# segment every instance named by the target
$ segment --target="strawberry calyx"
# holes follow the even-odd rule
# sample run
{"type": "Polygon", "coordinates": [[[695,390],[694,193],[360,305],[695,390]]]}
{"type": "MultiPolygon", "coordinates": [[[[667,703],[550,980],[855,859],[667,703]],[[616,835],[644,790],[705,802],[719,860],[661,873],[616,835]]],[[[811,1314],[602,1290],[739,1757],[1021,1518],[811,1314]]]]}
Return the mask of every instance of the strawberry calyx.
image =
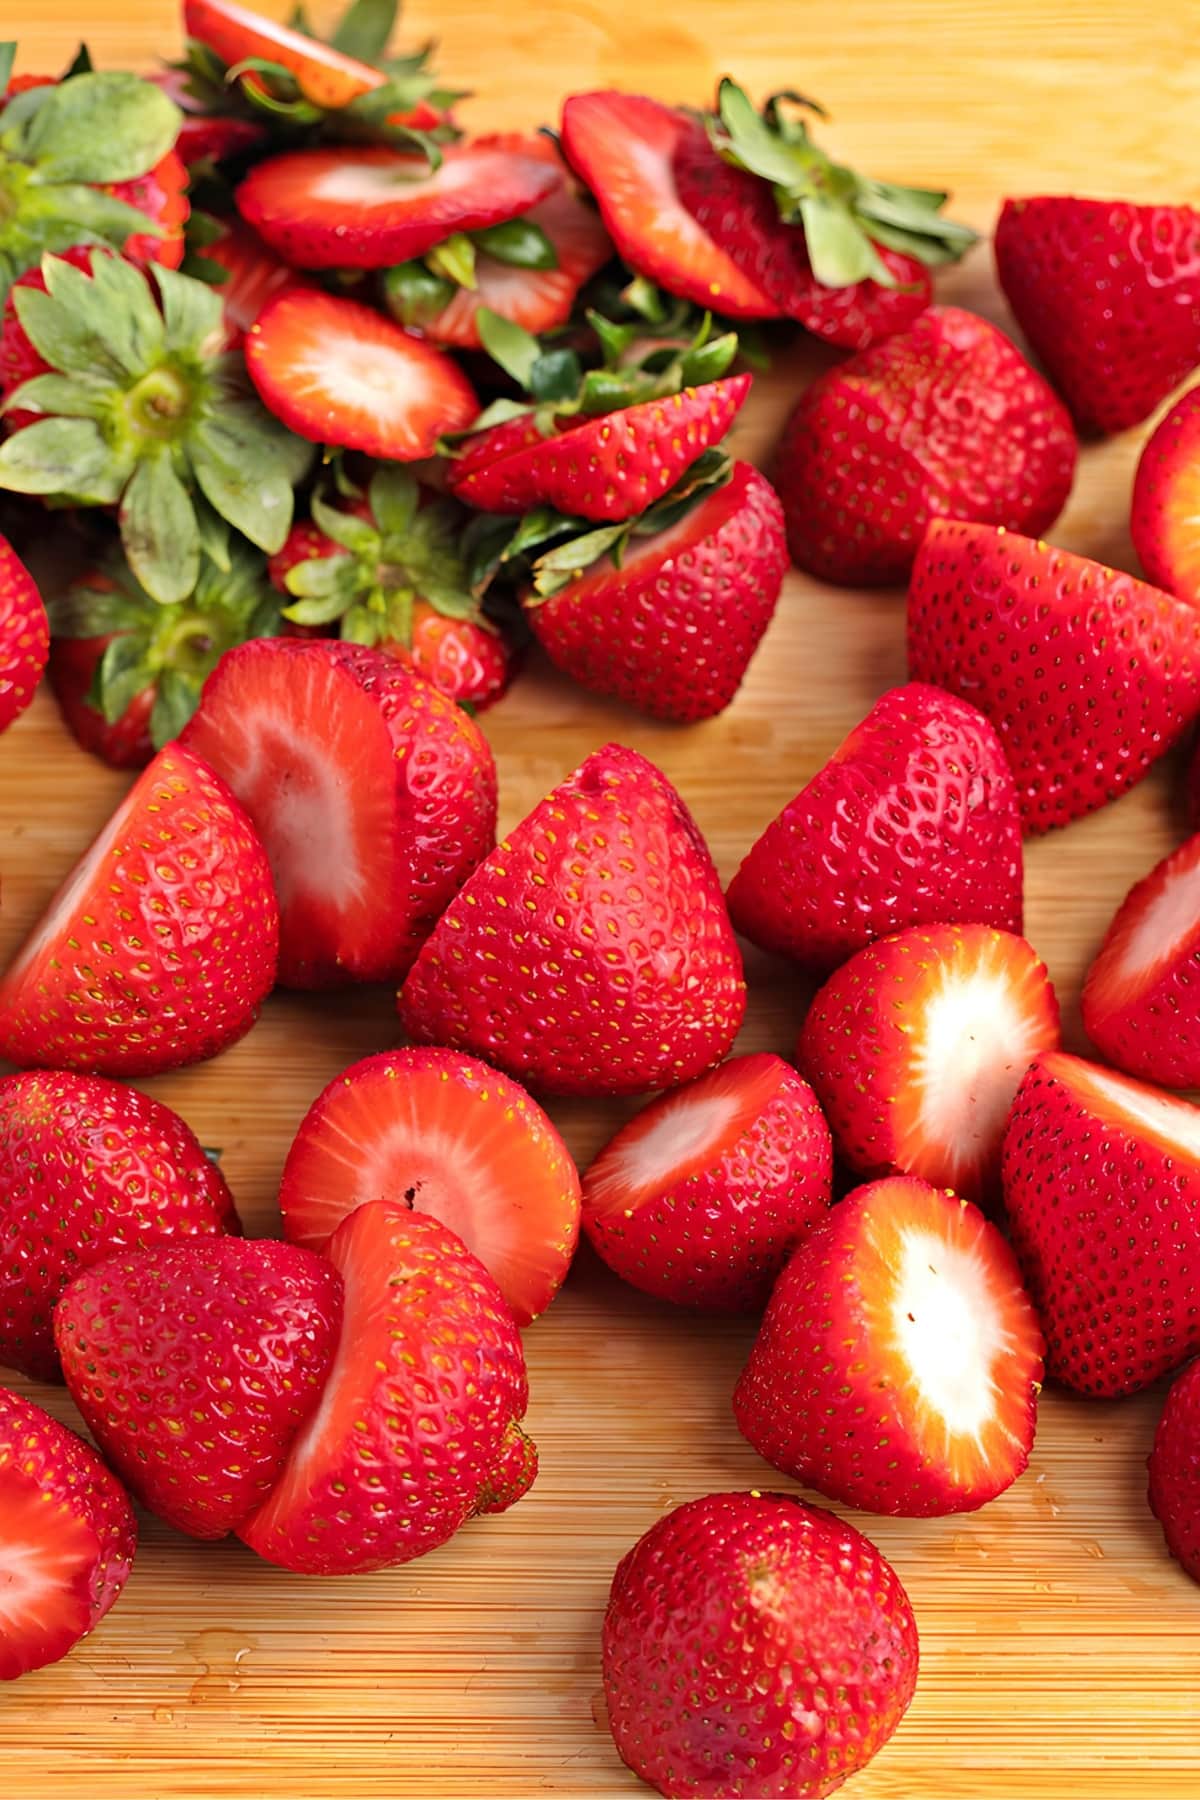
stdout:
{"type": "Polygon", "coordinates": [[[542,272],[559,268],[558,254],[546,232],[537,223],[524,216],[472,232],[455,234],[420,257],[391,268],[383,274],[384,300],[393,317],[406,326],[419,327],[440,316],[459,289],[477,289],[476,259],[480,253],[510,267],[542,272]]]}

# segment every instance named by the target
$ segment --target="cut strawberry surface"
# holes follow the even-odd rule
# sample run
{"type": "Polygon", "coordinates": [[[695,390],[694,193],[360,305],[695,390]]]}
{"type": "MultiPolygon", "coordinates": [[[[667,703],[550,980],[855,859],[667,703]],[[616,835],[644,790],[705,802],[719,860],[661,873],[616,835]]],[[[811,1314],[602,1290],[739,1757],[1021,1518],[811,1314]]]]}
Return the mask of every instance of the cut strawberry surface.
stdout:
{"type": "Polygon", "coordinates": [[[519,1324],[525,1325],[543,1311],[565,1278],[579,1231],[579,1178],[572,1159],[550,1119],[520,1085],[472,1057],[441,1049],[408,1049],[370,1057],[350,1067],[323,1091],[302,1123],[283,1170],[280,1203],[287,1237],[321,1252],[344,1217],[365,1202],[387,1198],[436,1217],[457,1234],[493,1276],[519,1324]]]}
{"type": "Polygon", "coordinates": [[[267,18],[230,0],[183,0],[183,22],[186,35],[205,44],[226,64],[234,65],[256,57],[286,68],[294,77],[302,94],[319,107],[336,109],[385,84],[384,73],[322,41],[267,18]]]}
{"type": "Polygon", "coordinates": [[[1200,387],[1194,387],[1166,414],[1149,439],[1140,457],[1134,484],[1130,525],[1132,541],[1148,580],[1183,599],[1200,603],[1200,387]]]}
{"type": "Polygon", "coordinates": [[[469,382],[449,357],[363,304],[314,291],[291,291],[272,299],[248,332],[245,345],[247,369],[266,406],[300,437],[402,462],[432,455],[440,436],[466,428],[478,413],[478,402],[469,382]]]}

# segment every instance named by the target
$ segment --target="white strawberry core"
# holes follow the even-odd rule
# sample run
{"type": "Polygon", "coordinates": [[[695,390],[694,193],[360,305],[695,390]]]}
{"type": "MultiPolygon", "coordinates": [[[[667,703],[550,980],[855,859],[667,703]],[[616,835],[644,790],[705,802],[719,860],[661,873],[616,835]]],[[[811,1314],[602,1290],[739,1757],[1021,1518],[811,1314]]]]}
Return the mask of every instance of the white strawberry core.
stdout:
{"type": "Polygon", "coordinates": [[[325,759],[294,735],[281,733],[269,708],[247,713],[239,779],[240,791],[257,796],[269,787],[270,797],[264,804],[271,824],[267,841],[274,883],[281,906],[289,904],[297,892],[313,891],[341,910],[365,897],[366,882],[352,825],[353,809],[341,766],[325,759]],[[287,770],[283,779],[277,779],[281,766],[287,770]]]}
{"type": "Polygon", "coordinates": [[[943,1418],[948,1437],[978,1437],[995,1419],[998,1388],[992,1372],[1014,1344],[997,1308],[985,1263],[970,1250],[950,1244],[939,1234],[914,1228],[902,1233],[891,1318],[895,1335],[925,1401],[943,1418]]]}
{"type": "Polygon", "coordinates": [[[715,1148],[740,1110],[739,1100],[733,1095],[715,1095],[666,1105],[650,1126],[638,1136],[632,1135],[614,1150],[612,1176],[639,1187],[669,1176],[681,1164],[703,1159],[710,1148],[715,1148]]]}
{"type": "Polygon", "coordinates": [[[319,200],[360,206],[389,208],[406,198],[448,194],[464,190],[487,193],[493,179],[499,174],[509,183],[512,178],[512,159],[506,154],[484,155],[476,151],[462,158],[446,154],[438,171],[428,174],[421,159],[397,157],[393,163],[382,159],[359,163],[352,160],[331,169],[311,182],[310,193],[319,200]]]}
{"type": "Polygon", "coordinates": [[[346,408],[376,420],[382,427],[390,427],[399,415],[426,404],[431,374],[426,364],[415,360],[410,342],[401,350],[375,339],[366,343],[350,335],[326,336],[318,343],[310,343],[304,350],[296,349],[288,384],[298,397],[310,396],[316,403],[329,405],[331,417],[335,409],[346,408]]]}
{"type": "Polygon", "coordinates": [[[1149,1132],[1167,1147],[1177,1147],[1186,1154],[1200,1159],[1200,1108],[1181,1099],[1159,1094],[1139,1083],[1128,1081],[1095,1066],[1088,1066],[1080,1085],[1090,1089],[1133,1126],[1149,1132]]]}
{"type": "Polygon", "coordinates": [[[4,1477],[4,1491],[0,1499],[0,1632],[18,1642],[42,1631],[57,1635],[76,1613],[75,1625],[80,1634],[87,1627],[86,1607],[79,1585],[79,1574],[97,1560],[98,1548],[95,1532],[82,1520],[70,1514],[62,1504],[26,1485],[28,1478],[14,1473],[11,1465],[4,1477]]]}
{"type": "Polygon", "coordinates": [[[1200,919],[1200,857],[1187,866],[1182,866],[1170,878],[1129,932],[1121,946],[1118,965],[1122,977],[1134,979],[1150,973],[1164,960],[1175,953],[1180,941],[1195,929],[1200,919]]]}

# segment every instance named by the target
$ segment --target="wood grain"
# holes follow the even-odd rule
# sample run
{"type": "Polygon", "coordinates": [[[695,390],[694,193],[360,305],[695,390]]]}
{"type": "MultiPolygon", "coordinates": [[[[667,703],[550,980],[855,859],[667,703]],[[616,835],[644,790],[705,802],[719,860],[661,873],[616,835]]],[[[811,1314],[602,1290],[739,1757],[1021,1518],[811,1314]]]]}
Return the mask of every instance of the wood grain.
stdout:
{"type": "MultiPolygon", "coordinates": [[[[663,1510],[690,1496],[770,1479],[731,1425],[728,1396],[750,1338],[749,1326],[688,1319],[638,1298],[583,1258],[561,1300],[527,1337],[541,1478],[515,1512],[471,1527],[435,1557],[391,1574],[324,1583],[283,1576],[236,1546],[193,1545],[150,1521],[126,1596],[98,1633],[66,1662],[20,1682],[0,1704],[4,1791],[16,1800],[219,1800],[414,1800],[635,1794],[603,1725],[597,1629],[616,1559],[663,1510]]],[[[1060,0],[1050,25],[1038,0],[745,0],[736,9],[717,0],[535,0],[504,10],[478,0],[421,1],[407,15],[410,39],[439,34],[444,75],[481,93],[464,115],[481,126],[552,118],[563,91],[614,82],[696,102],[727,67],[756,89],[795,84],[833,107],[839,147],[882,175],[954,183],[966,214],[986,227],[1001,192],[1062,188],[1194,199],[1200,15],[1189,0],[1060,0]]],[[[1200,1791],[1197,1683],[1200,1595],[1168,1559],[1144,1502],[1144,1462],[1161,1396],[1095,1406],[1047,1393],[1031,1471],[978,1517],[922,1523],[862,1520],[907,1582],[921,1627],[923,1666],[917,1701],[896,1740],[848,1790],[862,1800],[1052,1800],[1073,1789],[1093,1800],[1195,1800],[1200,1791]]],[[[680,731],[592,701],[537,663],[486,722],[501,769],[502,824],[511,823],[591,748],[614,736],[660,761],[692,804],[726,875],[756,833],[904,667],[902,597],[842,594],[795,576],[739,701],[722,720],[680,731]]],[[[395,1041],[390,996],[370,992],[326,999],[273,998],[252,1037],[214,1064],[152,1084],[216,1144],[252,1230],[274,1228],[276,1178],[293,1130],[319,1087],[350,1059],[395,1041]]],[[[1076,1048],[1080,975],[1117,900],[1183,829],[1166,768],[1114,808],[1028,849],[1028,930],[1055,976],[1076,1048]]],[[[0,951],[6,956],[124,785],[73,748],[44,696],[0,745],[0,951]]],[[[59,67],[85,34],[99,60],[145,63],[177,43],[170,0],[28,0],[5,21],[23,40],[20,67],[59,67]]],[[[1128,565],[1127,493],[1142,433],[1085,451],[1077,491],[1056,540],[1128,565]]],[[[805,1002],[801,982],[752,955],[752,1002],[742,1047],[789,1049],[805,1002]]],[[[759,385],[737,447],[761,459],[813,364],[800,355],[759,385]]],[[[597,1104],[552,1108],[580,1159],[589,1157],[623,1109],[597,1104]]],[[[979,249],[944,291],[1002,320],[986,250],[979,249]]],[[[48,1399],[58,1417],[73,1416],[60,1392],[48,1399]]]]}

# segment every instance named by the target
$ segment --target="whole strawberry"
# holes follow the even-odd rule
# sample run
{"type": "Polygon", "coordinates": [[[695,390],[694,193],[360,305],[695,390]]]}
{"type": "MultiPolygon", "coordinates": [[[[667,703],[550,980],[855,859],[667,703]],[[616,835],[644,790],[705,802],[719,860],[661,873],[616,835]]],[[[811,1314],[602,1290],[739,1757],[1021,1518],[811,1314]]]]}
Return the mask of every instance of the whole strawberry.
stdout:
{"type": "Polygon", "coordinates": [[[1152,1510],[1161,1523],[1167,1547],[1194,1580],[1200,1580],[1200,1363],[1194,1361],[1173,1383],[1167,1395],[1148,1462],[1149,1476],[1148,1498],[1152,1510]]]}
{"type": "Polygon", "coordinates": [[[708,1796],[712,1800],[820,1800],[870,1761],[899,1725],[913,1696],[918,1674],[918,1634],[905,1590],[884,1556],[853,1526],[794,1497],[756,1492],[714,1494],[679,1506],[655,1523],[623,1558],[615,1574],[603,1624],[603,1676],[610,1728],[623,1761],[666,1796],[708,1796]]]}
{"type": "Polygon", "coordinates": [[[1146,578],[1164,590],[1194,604],[1200,603],[1200,477],[1200,386],[1190,388],[1154,429],[1140,456],[1134,482],[1129,533],[1146,578]]]}
{"type": "Polygon", "coordinates": [[[141,688],[127,701],[111,725],[92,699],[108,648],[120,638],[117,632],[79,638],[62,637],[52,640],[47,673],[49,683],[64,722],[78,745],[115,769],[141,769],[151,761],[156,750],[150,734],[150,719],[155,707],[156,693],[152,684],[141,688]]]}
{"type": "Polygon", "coordinates": [[[41,679],[49,653],[49,625],[40,593],[31,575],[6,539],[0,536],[0,731],[6,729],[28,706],[41,679]]]}

